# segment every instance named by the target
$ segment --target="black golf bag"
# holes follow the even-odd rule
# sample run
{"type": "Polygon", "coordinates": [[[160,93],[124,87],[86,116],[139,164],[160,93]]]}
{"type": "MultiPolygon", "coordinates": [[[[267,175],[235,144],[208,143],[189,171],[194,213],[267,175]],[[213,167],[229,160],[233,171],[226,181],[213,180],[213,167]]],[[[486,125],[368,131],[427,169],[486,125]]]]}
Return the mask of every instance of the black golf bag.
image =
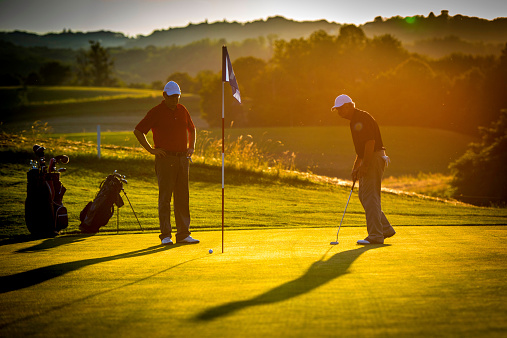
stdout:
{"type": "Polygon", "coordinates": [[[120,193],[123,188],[122,183],[120,178],[113,174],[108,176],[100,185],[99,190],[94,200],[87,204],[80,214],[80,221],[81,219],[80,230],[84,233],[97,233],[100,227],[105,226],[113,215],[114,211],[114,205],[120,207],[124,205],[124,203],[120,195],[120,193]]]}
{"type": "Polygon", "coordinates": [[[33,148],[35,153],[38,158],[37,162],[32,161],[32,167],[27,174],[27,197],[25,201],[25,219],[28,230],[33,235],[40,237],[48,237],[57,235],[63,229],[68,228],[68,219],[67,210],[63,203],[63,199],[66,189],[60,181],[60,172],[66,171],[63,169],[56,170],[55,164],[59,162],[68,163],[69,159],[66,155],[61,155],[51,159],[49,167],[45,165],[44,152],[45,148],[35,144],[33,148]]]}

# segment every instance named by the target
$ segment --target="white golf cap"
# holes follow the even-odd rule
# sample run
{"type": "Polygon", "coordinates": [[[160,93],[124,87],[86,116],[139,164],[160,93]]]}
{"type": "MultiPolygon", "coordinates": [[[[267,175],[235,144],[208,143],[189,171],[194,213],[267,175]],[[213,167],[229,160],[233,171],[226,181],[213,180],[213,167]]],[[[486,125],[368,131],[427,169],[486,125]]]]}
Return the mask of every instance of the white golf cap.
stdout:
{"type": "Polygon", "coordinates": [[[352,99],[348,96],[344,94],[343,94],[336,97],[334,106],[331,109],[340,107],[346,103],[353,103],[352,99]]]}
{"type": "Polygon", "coordinates": [[[170,81],[165,85],[164,90],[164,91],[168,96],[176,94],[181,95],[180,87],[179,86],[176,82],[172,81],[170,81]]]}

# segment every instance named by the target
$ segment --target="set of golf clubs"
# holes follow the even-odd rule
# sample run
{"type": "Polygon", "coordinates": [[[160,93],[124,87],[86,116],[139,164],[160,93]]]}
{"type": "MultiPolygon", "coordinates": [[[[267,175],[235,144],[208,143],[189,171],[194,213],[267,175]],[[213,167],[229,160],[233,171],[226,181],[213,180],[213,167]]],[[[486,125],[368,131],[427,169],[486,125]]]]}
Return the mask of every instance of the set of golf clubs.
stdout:
{"type": "MultiPolygon", "coordinates": [[[[141,230],[142,231],[144,231],[139,220],[135,211],[124,189],[123,183],[124,184],[128,184],[128,182],[125,175],[122,175],[115,170],[114,171],[113,176],[118,179],[121,183],[121,190],[126,198],[135,216],[141,230]]],[[[117,231],[119,227],[119,207],[117,210],[117,231]]]]}
{"type": "Polygon", "coordinates": [[[57,169],[55,165],[59,163],[66,164],[69,162],[69,157],[66,155],[59,155],[54,157],[50,159],[48,167],[46,164],[45,156],[45,152],[46,148],[42,146],[36,144],[33,146],[33,150],[39,161],[30,160],[31,169],[36,169],[40,171],[38,172],[42,174],[49,173],[57,173],[55,172],[61,173],[66,171],[66,168],[61,168],[57,169]]]}
{"type": "MultiPolygon", "coordinates": [[[[128,184],[128,180],[127,182],[126,177],[127,176],[119,174],[116,169],[113,174],[114,176],[120,180],[120,182],[127,184],[128,184]]],[[[123,187],[122,185],[122,189],[123,191],[123,187]]]]}

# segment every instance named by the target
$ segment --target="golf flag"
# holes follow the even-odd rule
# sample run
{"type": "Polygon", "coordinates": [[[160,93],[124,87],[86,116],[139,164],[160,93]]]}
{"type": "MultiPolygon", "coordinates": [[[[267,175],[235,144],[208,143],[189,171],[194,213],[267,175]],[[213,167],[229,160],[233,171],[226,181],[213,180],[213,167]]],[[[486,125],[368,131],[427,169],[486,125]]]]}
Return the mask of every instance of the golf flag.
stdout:
{"type": "Polygon", "coordinates": [[[232,65],[227,51],[227,47],[223,45],[222,52],[222,254],[224,251],[224,215],[225,195],[224,191],[225,187],[225,136],[224,128],[225,130],[224,91],[224,85],[226,81],[231,85],[233,97],[241,104],[241,99],[238,84],[232,68],[232,65]]]}
{"type": "Polygon", "coordinates": [[[241,98],[238,84],[234,73],[228,52],[226,46],[223,46],[222,61],[222,82],[229,82],[232,90],[233,97],[241,104],[241,98]]]}

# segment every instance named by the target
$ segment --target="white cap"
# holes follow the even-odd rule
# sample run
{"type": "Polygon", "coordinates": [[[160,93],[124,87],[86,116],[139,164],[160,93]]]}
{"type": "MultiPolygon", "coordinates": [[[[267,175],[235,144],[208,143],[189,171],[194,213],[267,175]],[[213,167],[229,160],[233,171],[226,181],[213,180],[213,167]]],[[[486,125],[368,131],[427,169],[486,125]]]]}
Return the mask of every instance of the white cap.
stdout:
{"type": "Polygon", "coordinates": [[[335,105],[331,108],[336,108],[340,107],[346,103],[353,103],[352,99],[348,96],[344,94],[337,96],[335,100],[335,105]]]}
{"type": "Polygon", "coordinates": [[[181,95],[181,93],[179,85],[177,83],[173,81],[169,81],[165,86],[163,91],[169,96],[172,95],[176,94],[181,95]]]}

